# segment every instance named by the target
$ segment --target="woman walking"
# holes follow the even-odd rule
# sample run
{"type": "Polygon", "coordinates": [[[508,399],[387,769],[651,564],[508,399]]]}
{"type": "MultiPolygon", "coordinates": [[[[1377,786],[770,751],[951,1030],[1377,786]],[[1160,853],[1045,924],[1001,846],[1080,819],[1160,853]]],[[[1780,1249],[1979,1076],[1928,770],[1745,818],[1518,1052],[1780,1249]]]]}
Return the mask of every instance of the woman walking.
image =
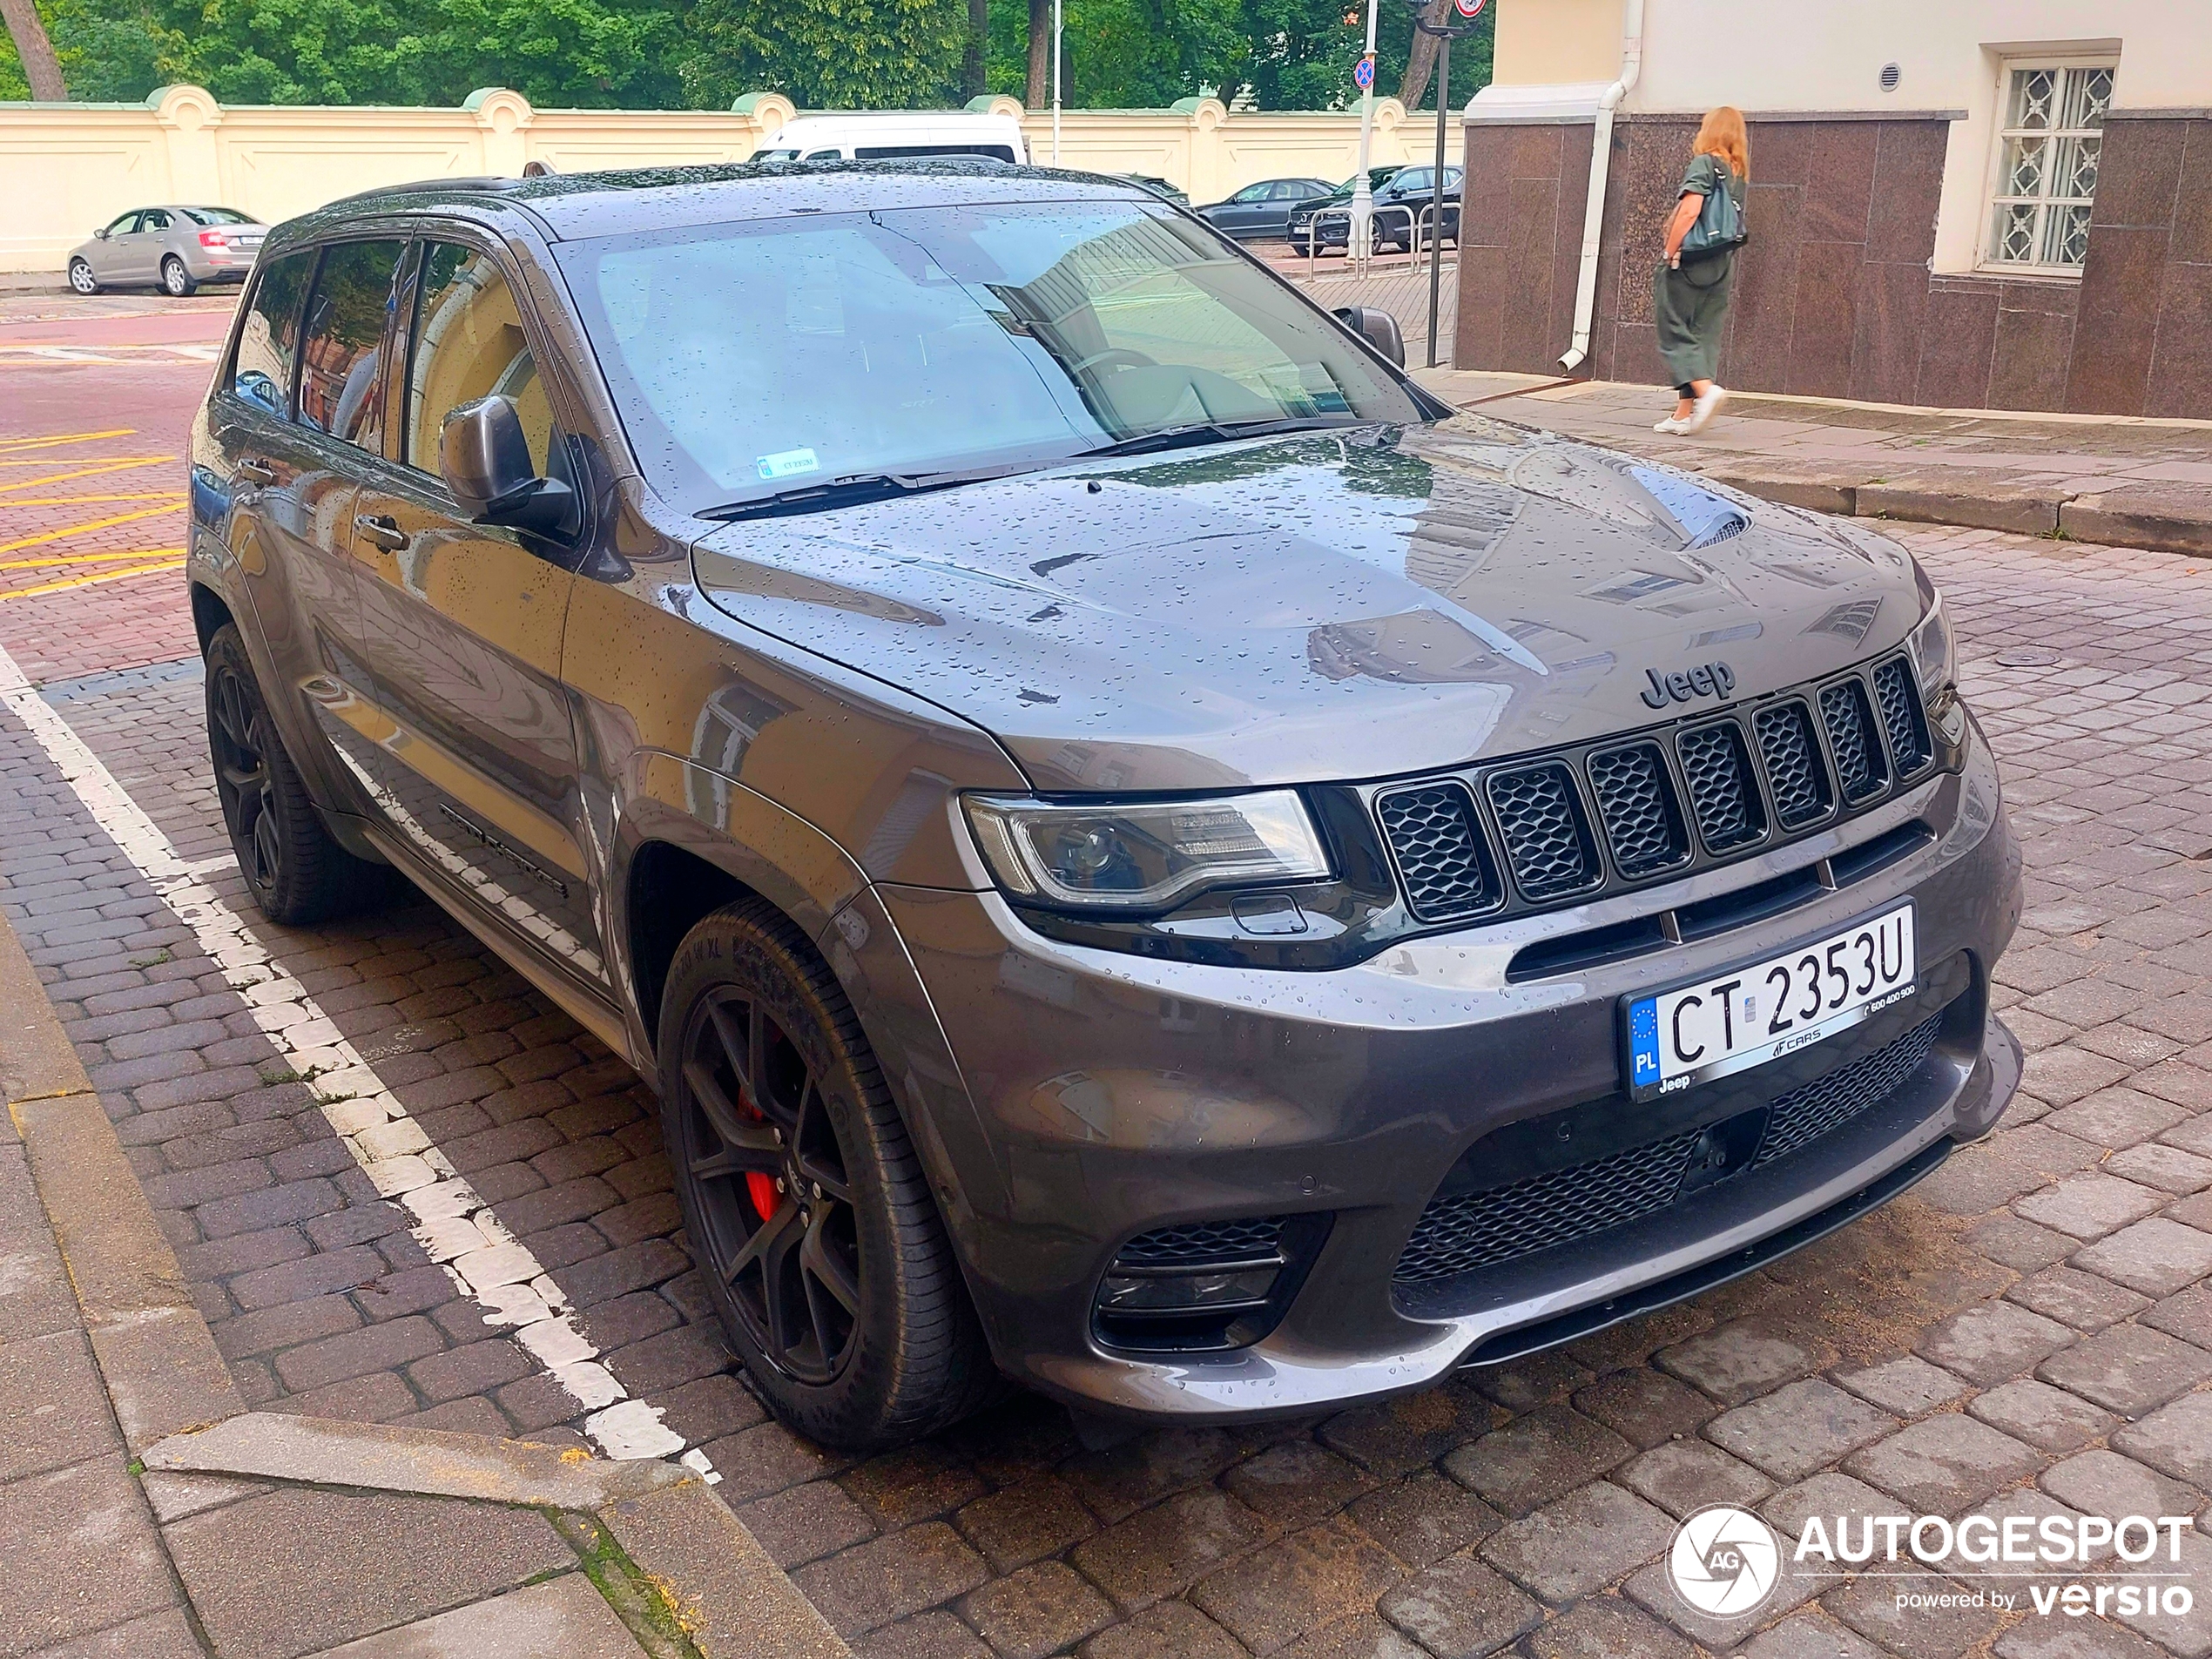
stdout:
{"type": "Polygon", "coordinates": [[[1742,242],[1743,206],[1749,171],[1747,135],[1743,113],[1734,106],[1720,106],[1705,114],[1693,144],[1693,155],[1665,233],[1665,260],[1655,275],[1655,314],[1658,347],[1679,395],[1675,414],[1655,426],[1661,433],[1688,434],[1701,431],[1723,404],[1728,394],[1716,381],[1717,358],[1730,290],[1735,250],[1742,242]]]}

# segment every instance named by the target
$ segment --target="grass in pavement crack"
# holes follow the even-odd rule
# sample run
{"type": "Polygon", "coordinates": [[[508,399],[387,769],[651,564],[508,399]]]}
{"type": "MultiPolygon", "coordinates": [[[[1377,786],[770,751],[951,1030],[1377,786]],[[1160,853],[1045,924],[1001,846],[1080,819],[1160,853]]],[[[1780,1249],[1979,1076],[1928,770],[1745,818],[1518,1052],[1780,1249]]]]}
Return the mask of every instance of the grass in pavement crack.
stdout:
{"type": "Polygon", "coordinates": [[[672,1586],[637,1567],[621,1548],[610,1531],[589,1514],[548,1509],[546,1518],[578,1554],[584,1570],[620,1620],[654,1659],[701,1659],[681,1613],[672,1586]]]}

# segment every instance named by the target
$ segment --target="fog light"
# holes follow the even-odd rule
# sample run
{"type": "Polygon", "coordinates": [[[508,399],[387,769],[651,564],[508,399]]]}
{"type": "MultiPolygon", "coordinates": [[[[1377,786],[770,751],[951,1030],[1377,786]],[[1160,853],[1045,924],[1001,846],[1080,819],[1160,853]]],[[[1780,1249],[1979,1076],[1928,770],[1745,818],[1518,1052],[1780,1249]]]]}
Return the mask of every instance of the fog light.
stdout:
{"type": "Polygon", "coordinates": [[[1192,1312],[1222,1312],[1264,1304],[1281,1269],[1273,1264],[1242,1271],[1136,1274],[1110,1272],[1102,1283],[1097,1303],[1102,1312],[1116,1313],[1192,1312]]]}

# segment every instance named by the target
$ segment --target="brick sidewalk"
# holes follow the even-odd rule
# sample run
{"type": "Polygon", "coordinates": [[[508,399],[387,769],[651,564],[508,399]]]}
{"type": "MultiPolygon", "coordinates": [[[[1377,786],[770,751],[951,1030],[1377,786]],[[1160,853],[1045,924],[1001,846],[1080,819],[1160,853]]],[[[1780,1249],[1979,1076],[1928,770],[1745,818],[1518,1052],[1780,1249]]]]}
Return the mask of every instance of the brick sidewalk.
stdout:
{"type": "MultiPolygon", "coordinates": [[[[2000,1130],[1901,1203],[1758,1276],[1558,1353],[1318,1423],[1148,1434],[1109,1452],[1082,1452],[1058,1411],[1025,1398],[927,1445],[854,1465],[766,1422],[714,1332],[682,1245],[647,1091],[427,904],[408,902],[334,929],[254,929],[546,1269],[611,1373],[709,1458],[747,1524],[863,1656],[1408,1656],[1521,1651],[1674,1656],[1750,1635],[1698,1625],[1658,1582],[1652,1562],[1678,1514],[1725,1496],[1790,1520],[1811,1508],[2197,1513],[2212,1527],[2212,737],[2192,711],[2212,694],[2212,605],[2195,561],[1986,532],[1900,528],[1947,589],[1966,645],[1968,690],[1998,745],[2030,873],[2030,913],[2000,974],[2000,1002],[2032,1054],[2026,1091],[2000,1130]]],[[[104,834],[18,720],[0,711],[0,908],[24,936],[249,1399],[287,1409],[555,1436],[580,1430],[584,1408],[465,1298],[360,1173],[300,1082],[261,1074],[273,1051],[238,991],[104,834]]],[[[44,698],[218,893],[239,899],[204,765],[196,663],[49,676],[44,698]]],[[[1904,1617],[1867,1581],[1790,1587],[1750,1654],[1907,1655],[2212,1654],[2212,1611],[2143,1627],[1951,1612],[1904,1617]]],[[[106,598],[85,597],[76,626],[97,632],[106,598]]]]}

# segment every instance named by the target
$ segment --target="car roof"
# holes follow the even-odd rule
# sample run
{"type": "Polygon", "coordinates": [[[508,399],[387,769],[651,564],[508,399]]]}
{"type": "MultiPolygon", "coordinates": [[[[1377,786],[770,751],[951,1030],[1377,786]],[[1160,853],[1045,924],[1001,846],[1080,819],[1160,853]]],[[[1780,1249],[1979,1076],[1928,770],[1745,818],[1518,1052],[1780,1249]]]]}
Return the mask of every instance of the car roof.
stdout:
{"type": "Polygon", "coordinates": [[[1061,169],[1022,167],[967,157],[872,161],[769,161],[587,172],[525,179],[457,177],[381,188],[334,201],[286,226],[286,240],[331,233],[356,219],[381,214],[448,212],[481,219],[496,216],[502,208],[523,210],[552,240],[563,240],[812,212],[953,205],[988,205],[1035,201],[1041,183],[1058,199],[1159,199],[1122,179],[1061,169]]]}

